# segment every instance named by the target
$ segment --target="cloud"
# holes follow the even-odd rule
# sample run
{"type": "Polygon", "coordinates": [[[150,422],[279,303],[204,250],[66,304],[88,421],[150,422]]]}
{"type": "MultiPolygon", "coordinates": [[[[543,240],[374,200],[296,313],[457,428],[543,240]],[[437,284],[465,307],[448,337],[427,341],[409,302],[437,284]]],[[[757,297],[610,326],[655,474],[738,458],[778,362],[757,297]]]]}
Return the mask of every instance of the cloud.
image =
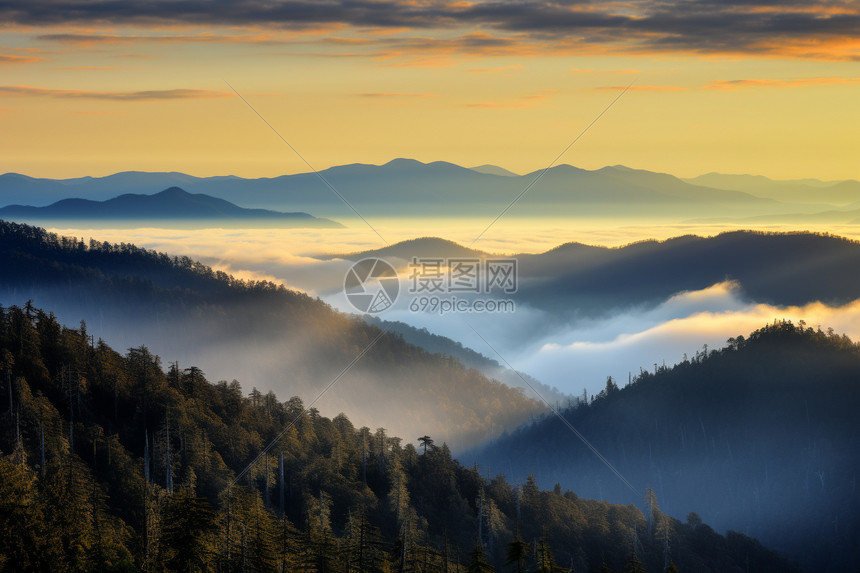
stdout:
{"type": "Polygon", "coordinates": [[[541,342],[527,347],[525,352],[518,352],[514,347],[508,350],[514,364],[543,382],[554,385],[573,393],[581,392],[584,386],[590,393],[598,393],[609,375],[625,384],[629,373],[636,375],[641,368],[652,370],[655,363],[671,365],[702,351],[705,344],[710,349],[722,348],[728,338],[749,333],[775,320],[787,319],[797,323],[802,320],[813,326],[830,327],[855,339],[860,338],[860,300],[841,306],[829,306],[818,302],[799,307],[779,307],[742,300],[734,283],[722,283],[700,291],[680,293],[652,310],[625,313],[598,321],[584,321],[544,337],[541,342]]]}
{"type": "MultiPolygon", "coordinates": [[[[693,89],[723,91],[732,91],[747,88],[793,88],[824,85],[860,85],[860,78],[822,77],[816,78],[803,78],[786,80],[769,78],[755,79],[720,80],[712,81],[700,87],[694,88],[678,86],[645,85],[641,86],[633,85],[629,87],[629,91],[683,92],[693,89]]],[[[593,91],[623,91],[627,86],[615,85],[613,86],[601,86],[589,88],[593,91]]]]}
{"type": "MultiPolygon", "coordinates": [[[[725,282],[697,291],[679,293],[654,308],[629,310],[613,316],[571,322],[547,332],[553,318],[542,311],[519,305],[514,313],[502,314],[439,315],[429,312],[410,312],[408,308],[397,308],[388,311],[381,317],[387,320],[399,320],[451,338],[494,359],[496,350],[516,369],[570,394],[579,395],[585,387],[589,394],[597,394],[604,386],[608,375],[623,384],[642,369],[653,370],[654,365],[672,365],[703,351],[705,344],[709,350],[722,348],[729,337],[744,336],[775,320],[790,319],[796,324],[801,320],[812,326],[844,333],[856,340],[860,338],[860,300],[841,306],[830,306],[818,302],[799,307],[779,307],[751,302],[740,297],[736,283],[725,282]],[[487,342],[471,333],[469,326],[475,329],[487,342]]],[[[348,305],[336,294],[324,298],[337,308],[348,309],[348,305]]]]}
{"type": "Polygon", "coordinates": [[[745,88],[767,87],[788,88],[803,87],[821,85],[856,85],[860,84],[860,78],[819,77],[817,78],[803,78],[790,80],[770,79],[753,79],[721,80],[713,81],[704,86],[704,89],[717,90],[735,90],[745,88]]]}
{"type": "Polygon", "coordinates": [[[144,43],[174,44],[185,43],[242,43],[265,44],[284,43],[276,41],[264,36],[220,35],[216,34],[176,35],[154,34],[148,35],[60,33],[56,34],[46,34],[35,36],[39,40],[57,42],[80,46],[129,44],[144,43]]]}
{"type": "Polygon", "coordinates": [[[11,64],[25,64],[36,63],[44,60],[42,58],[30,56],[21,56],[5,54],[0,54],[0,65],[11,64]]]}
{"type": "Polygon", "coordinates": [[[713,54],[807,58],[823,60],[857,60],[860,56],[860,40],[856,39],[860,23],[860,5],[844,0],[746,0],[742,2],[720,2],[716,0],[632,0],[622,3],[611,2],[527,0],[464,1],[446,0],[333,0],[325,3],[306,0],[197,0],[124,3],[113,0],[93,0],[73,3],[61,0],[9,0],[0,4],[0,20],[23,26],[120,26],[157,29],[167,26],[224,26],[232,28],[296,30],[344,26],[378,35],[383,29],[432,31],[441,40],[450,30],[486,30],[509,37],[535,48],[561,48],[569,54],[590,54],[603,52],[713,54]]]}
{"type": "Polygon", "coordinates": [[[476,31],[452,37],[416,36],[376,39],[372,44],[377,50],[372,57],[387,59],[402,56],[449,56],[472,57],[519,56],[536,55],[536,49],[519,39],[496,34],[492,34],[481,31],[476,31]]]}
{"type": "Polygon", "coordinates": [[[111,100],[116,101],[146,101],[169,100],[198,99],[207,99],[229,97],[234,97],[231,93],[223,91],[184,88],[163,90],[149,90],[128,92],[79,90],[67,89],[54,89],[39,87],[18,85],[20,86],[0,86],[0,95],[31,97],[47,97],[71,99],[111,100]]]}

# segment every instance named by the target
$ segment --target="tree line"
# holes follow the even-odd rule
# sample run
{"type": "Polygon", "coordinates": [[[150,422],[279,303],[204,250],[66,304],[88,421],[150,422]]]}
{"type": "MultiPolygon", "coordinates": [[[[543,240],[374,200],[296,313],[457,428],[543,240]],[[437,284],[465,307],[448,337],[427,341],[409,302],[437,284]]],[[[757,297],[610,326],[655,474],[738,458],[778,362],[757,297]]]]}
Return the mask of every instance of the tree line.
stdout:
{"type": "Polygon", "coordinates": [[[662,513],[653,490],[638,505],[617,505],[581,498],[567,489],[540,490],[534,477],[514,484],[484,468],[464,466],[452,457],[449,447],[426,434],[413,443],[391,435],[383,428],[355,427],[344,413],[329,419],[295,397],[281,402],[272,392],[244,391],[238,381],[210,383],[200,368],[163,362],[144,345],[120,354],[91,334],[83,322],[78,329],[65,327],[50,313],[27,305],[0,309],[0,531],[0,569],[14,571],[293,571],[298,572],[559,571],[791,571],[794,567],[743,534],[718,535],[693,514],[683,523],[662,513]]]}

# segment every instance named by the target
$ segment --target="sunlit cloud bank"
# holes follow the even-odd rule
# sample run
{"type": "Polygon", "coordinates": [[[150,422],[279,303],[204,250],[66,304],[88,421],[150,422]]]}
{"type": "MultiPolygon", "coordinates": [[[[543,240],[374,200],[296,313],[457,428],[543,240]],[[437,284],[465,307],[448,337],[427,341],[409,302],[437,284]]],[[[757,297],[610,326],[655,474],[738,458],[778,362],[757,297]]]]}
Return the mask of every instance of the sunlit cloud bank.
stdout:
{"type": "Polygon", "coordinates": [[[611,376],[623,385],[642,368],[653,371],[654,365],[672,365],[705,350],[722,348],[730,337],[745,335],[775,320],[788,319],[796,324],[803,319],[812,328],[833,329],[856,340],[860,337],[860,300],[836,308],[818,302],[799,307],[778,307],[741,301],[734,284],[724,283],[701,291],[679,294],[652,310],[636,313],[625,313],[606,320],[590,321],[572,325],[570,329],[548,335],[521,353],[511,348],[512,364],[546,383],[555,385],[568,392],[580,394],[585,387],[589,394],[596,394],[605,384],[606,377],[611,376]]]}
{"type": "Polygon", "coordinates": [[[528,218],[509,213],[488,227],[498,213],[493,210],[484,217],[430,217],[370,218],[368,223],[359,219],[337,218],[343,229],[287,229],[265,228],[227,229],[174,229],[155,227],[124,229],[101,229],[66,227],[53,227],[48,230],[64,235],[113,242],[127,242],[175,254],[221,258],[239,268],[242,262],[275,261],[286,264],[315,261],[315,256],[351,253],[380,248],[400,241],[422,237],[441,237],[472,248],[496,254],[541,253],[568,242],[615,247],[643,240],[662,240],[688,234],[707,236],[740,229],[776,232],[808,231],[829,233],[860,240],[860,228],[856,225],[818,225],[745,223],[741,228],[737,224],[681,223],[671,220],[611,218],[528,218]]]}
{"type": "MultiPolygon", "coordinates": [[[[402,300],[382,316],[385,320],[400,321],[451,338],[501,363],[505,363],[569,394],[581,395],[584,388],[590,396],[602,390],[608,375],[623,385],[642,370],[654,370],[655,364],[671,366],[704,350],[722,349],[729,337],[744,336],[775,320],[788,319],[797,324],[801,319],[811,326],[846,334],[856,340],[860,339],[860,300],[836,308],[817,302],[800,307],[779,307],[742,300],[737,283],[725,282],[697,291],[680,293],[652,309],[635,309],[596,319],[580,320],[562,326],[548,327],[557,323],[550,314],[527,306],[518,306],[515,312],[506,314],[474,314],[410,312],[402,300]]],[[[339,295],[325,299],[338,308],[349,308],[339,295]]]]}

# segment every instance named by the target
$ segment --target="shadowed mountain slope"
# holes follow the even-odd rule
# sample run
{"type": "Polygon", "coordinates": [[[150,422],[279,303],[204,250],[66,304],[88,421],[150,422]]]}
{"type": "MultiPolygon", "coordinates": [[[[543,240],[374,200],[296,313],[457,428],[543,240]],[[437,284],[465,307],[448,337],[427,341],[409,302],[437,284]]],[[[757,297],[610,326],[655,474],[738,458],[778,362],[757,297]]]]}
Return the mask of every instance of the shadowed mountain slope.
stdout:
{"type": "MultiPolygon", "coordinates": [[[[707,349],[673,368],[662,367],[655,373],[641,372],[632,384],[619,389],[613,380],[588,404],[567,410],[562,414],[636,488],[654,488],[664,511],[679,518],[694,510],[718,529],[742,530],[798,561],[809,571],[856,570],[860,562],[856,540],[860,532],[860,495],[855,484],[860,463],[860,428],[856,414],[860,407],[860,347],[846,337],[780,321],[749,335],[730,339],[726,348],[708,353],[707,349]]],[[[547,417],[462,458],[501,469],[517,480],[533,473],[544,488],[557,482],[583,495],[620,503],[631,501],[631,493],[556,417],[547,417]]]]}

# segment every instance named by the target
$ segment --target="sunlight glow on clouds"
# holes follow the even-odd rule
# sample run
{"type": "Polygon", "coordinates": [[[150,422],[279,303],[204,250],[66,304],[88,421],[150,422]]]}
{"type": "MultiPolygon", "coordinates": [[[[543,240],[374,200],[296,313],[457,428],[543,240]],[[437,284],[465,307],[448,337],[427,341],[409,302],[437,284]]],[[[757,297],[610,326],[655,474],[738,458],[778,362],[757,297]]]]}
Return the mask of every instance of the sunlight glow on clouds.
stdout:
{"type": "Polygon", "coordinates": [[[691,358],[707,344],[710,349],[722,348],[730,337],[743,336],[775,320],[787,319],[797,324],[801,319],[814,328],[826,329],[831,327],[838,333],[844,333],[855,340],[860,339],[860,300],[836,308],[819,302],[799,307],[779,307],[742,301],[738,296],[736,286],[731,283],[722,283],[700,291],[678,294],[654,309],[576,325],[565,331],[552,334],[536,345],[538,352],[524,352],[515,364],[542,381],[573,393],[581,393],[583,386],[594,395],[604,386],[606,377],[610,375],[622,385],[627,382],[628,373],[637,374],[641,368],[653,371],[654,363],[670,365],[682,361],[684,354],[691,358]]]}

